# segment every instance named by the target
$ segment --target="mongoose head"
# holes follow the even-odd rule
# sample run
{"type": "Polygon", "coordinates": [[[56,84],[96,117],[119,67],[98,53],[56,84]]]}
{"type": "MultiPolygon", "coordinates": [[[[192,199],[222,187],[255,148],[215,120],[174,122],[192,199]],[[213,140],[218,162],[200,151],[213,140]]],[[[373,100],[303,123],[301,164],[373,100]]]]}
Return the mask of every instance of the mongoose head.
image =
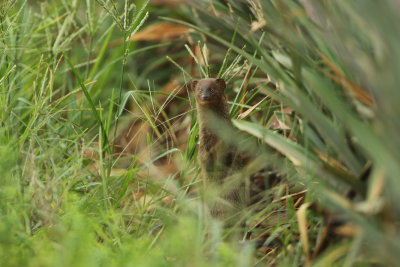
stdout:
{"type": "Polygon", "coordinates": [[[205,78],[207,79],[196,80],[192,81],[191,86],[196,98],[196,102],[201,105],[214,104],[218,104],[222,100],[224,96],[224,92],[226,88],[225,80],[223,79],[205,78]]]}

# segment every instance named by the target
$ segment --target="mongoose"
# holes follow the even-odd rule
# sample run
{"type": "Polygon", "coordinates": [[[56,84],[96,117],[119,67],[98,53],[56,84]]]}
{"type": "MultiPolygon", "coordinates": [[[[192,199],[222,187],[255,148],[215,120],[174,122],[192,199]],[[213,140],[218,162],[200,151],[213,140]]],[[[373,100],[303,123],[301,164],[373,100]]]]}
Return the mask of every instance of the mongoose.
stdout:
{"type": "Polygon", "coordinates": [[[213,204],[211,210],[212,215],[220,217],[226,217],[231,215],[241,206],[245,205],[244,196],[244,182],[238,173],[241,168],[241,161],[237,149],[228,142],[224,136],[235,134],[234,128],[230,120],[227,101],[225,94],[226,85],[224,79],[218,79],[208,78],[199,80],[192,81],[191,87],[195,95],[197,112],[197,118],[199,125],[199,137],[200,141],[198,153],[198,158],[203,176],[206,186],[216,186],[222,190],[220,196],[222,200],[225,200],[225,204],[213,204]]]}

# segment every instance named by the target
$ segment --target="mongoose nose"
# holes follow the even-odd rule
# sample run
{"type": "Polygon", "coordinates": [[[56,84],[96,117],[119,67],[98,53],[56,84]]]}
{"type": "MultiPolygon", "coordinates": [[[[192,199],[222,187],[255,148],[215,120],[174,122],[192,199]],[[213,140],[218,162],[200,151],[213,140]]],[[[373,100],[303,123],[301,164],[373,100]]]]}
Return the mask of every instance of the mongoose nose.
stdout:
{"type": "Polygon", "coordinates": [[[211,99],[211,95],[210,90],[205,90],[201,93],[200,98],[202,101],[206,101],[211,99]]]}

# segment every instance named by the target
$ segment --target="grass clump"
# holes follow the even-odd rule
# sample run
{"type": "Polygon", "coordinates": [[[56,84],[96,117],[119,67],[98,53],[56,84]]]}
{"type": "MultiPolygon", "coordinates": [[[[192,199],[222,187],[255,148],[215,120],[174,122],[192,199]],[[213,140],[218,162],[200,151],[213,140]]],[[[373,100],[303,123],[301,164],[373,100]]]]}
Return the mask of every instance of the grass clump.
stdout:
{"type": "Polygon", "coordinates": [[[0,3],[0,165],[2,184],[0,190],[0,261],[2,266],[97,266],[101,265],[176,266],[228,266],[289,265],[344,266],[396,265],[400,247],[398,242],[399,144],[397,72],[398,68],[397,5],[394,1],[333,2],[319,1],[177,1],[9,1],[0,3]],[[249,152],[256,145],[258,166],[266,166],[261,172],[252,176],[252,182],[260,186],[258,196],[243,218],[247,241],[239,244],[225,241],[230,229],[223,229],[219,221],[208,217],[198,193],[202,182],[196,161],[197,126],[193,102],[186,85],[192,78],[221,77],[227,80],[230,110],[235,126],[252,137],[249,152]]]}

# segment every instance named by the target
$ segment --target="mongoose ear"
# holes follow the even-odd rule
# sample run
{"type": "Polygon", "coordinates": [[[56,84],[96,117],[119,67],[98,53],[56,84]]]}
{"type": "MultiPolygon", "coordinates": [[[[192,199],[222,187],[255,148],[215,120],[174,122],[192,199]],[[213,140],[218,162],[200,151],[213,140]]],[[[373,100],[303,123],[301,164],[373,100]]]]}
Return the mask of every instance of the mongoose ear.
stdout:
{"type": "Polygon", "coordinates": [[[193,80],[191,83],[190,89],[193,91],[194,91],[196,86],[198,82],[198,80],[193,80]]]}
{"type": "Polygon", "coordinates": [[[216,79],[217,84],[221,87],[220,88],[224,90],[225,88],[226,90],[226,84],[224,79],[216,79]]]}

